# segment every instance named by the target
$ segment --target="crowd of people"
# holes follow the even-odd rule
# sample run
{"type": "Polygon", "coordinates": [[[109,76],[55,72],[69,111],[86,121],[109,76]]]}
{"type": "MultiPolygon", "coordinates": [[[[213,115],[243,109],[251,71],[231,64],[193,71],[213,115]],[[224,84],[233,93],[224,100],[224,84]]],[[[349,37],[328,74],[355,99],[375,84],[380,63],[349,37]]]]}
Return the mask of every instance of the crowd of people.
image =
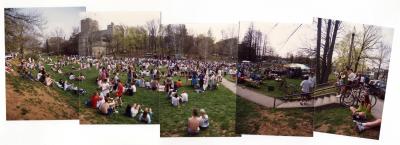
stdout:
{"type": "MultiPolygon", "coordinates": [[[[28,80],[41,82],[43,84],[48,87],[54,87],[56,86],[61,89],[65,91],[70,91],[78,95],[86,93],[86,92],[83,88],[79,88],[72,83],[68,83],[68,80],[81,80],[85,78],[82,74],[76,79],[71,79],[67,77],[67,74],[64,75],[63,75],[64,67],[71,66],[79,64],[76,56],[65,56],[60,58],[56,60],[50,57],[43,57],[39,55],[37,59],[30,57],[26,59],[21,59],[17,67],[17,71],[19,75],[23,78],[30,79],[28,80]],[[58,81],[52,78],[52,74],[57,74],[57,73],[63,76],[58,81]],[[46,65],[50,66],[50,70],[46,70],[46,65]],[[47,71],[54,71],[52,73],[47,71]]],[[[8,60],[6,63],[7,72],[13,71],[10,61],[17,57],[13,58],[8,60]]],[[[71,75],[80,68],[73,69],[67,73],[71,75]]]]}
{"type": "MultiPolygon", "coordinates": [[[[235,71],[235,67],[234,63],[215,62],[207,62],[191,60],[167,59],[143,58],[124,58],[104,57],[99,59],[90,57],[81,57],[82,66],[86,66],[82,69],[90,68],[94,68],[98,70],[98,75],[96,82],[98,89],[86,103],[97,109],[103,114],[119,113],[117,108],[122,106],[124,96],[133,96],[137,93],[137,88],[141,88],[165,93],[172,106],[176,107],[189,102],[189,93],[186,89],[193,89],[193,92],[201,93],[206,91],[218,89],[218,83],[222,81],[222,77],[229,74],[232,75],[235,71]],[[123,81],[120,74],[126,74],[126,80],[123,81]],[[191,86],[184,89],[180,89],[185,86],[191,86]]],[[[138,117],[141,122],[151,123],[152,109],[143,105],[138,103],[128,104],[125,109],[125,115],[131,117],[138,117]]]]}

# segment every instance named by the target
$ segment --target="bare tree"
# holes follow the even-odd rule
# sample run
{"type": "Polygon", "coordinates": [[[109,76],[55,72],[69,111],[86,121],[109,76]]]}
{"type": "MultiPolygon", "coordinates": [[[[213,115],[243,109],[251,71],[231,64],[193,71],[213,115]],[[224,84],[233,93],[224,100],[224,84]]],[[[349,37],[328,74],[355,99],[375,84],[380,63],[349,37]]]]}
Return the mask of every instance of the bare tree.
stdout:
{"type": "Polygon", "coordinates": [[[58,27],[57,27],[53,30],[52,35],[54,37],[55,37],[56,44],[55,44],[57,48],[56,49],[58,50],[54,51],[57,53],[55,54],[61,54],[61,50],[62,46],[61,46],[63,41],[65,37],[65,33],[62,28],[58,27]]]}
{"type": "Polygon", "coordinates": [[[382,37],[383,36],[379,35],[379,31],[380,29],[378,27],[370,25],[363,25],[363,29],[361,33],[360,47],[358,53],[357,55],[356,53],[356,58],[354,67],[354,71],[357,71],[359,64],[360,61],[363,57],[363,55],[366,51],[374,49],[375,47],[380,41],[382,37]]]}
{"type": "Polygon", "coordinates": [[[317,30],[317,37],[316,60],[316,74],[317,82],[318,84],[327,83],[329,78],[329,76],[332,70],[332,61],[333,53],[336,43],[337,34],[339,30],[341,22],[337,20],[335,21],[330,20],[332,19],[325,20],[326,30],[324,34],[325,34],[324,40],[324,44],[323,46],[321,42],[322,38],[322,19],[318,19],[317,30]],[[320,52],[321,46],[323,51],[322,56],[320,56],[320,52]],[[334,25],[333,27],[331,26],[334,25]]]}
{"type": "Polygon", "coordinates": [[[377,54],[373,57],[371,58],[373,63],[377,65],[378,69],[377,74],[375,79],[378,79],[380,75],[383,65],[388,64],[390,60],[389,61],[389,57],[391,53],[391,47],[382,43],[380,43],[381,45],[379,46],[377,54]]]}
{"type": "Polygon", "coordinates": [[[155,53],[157,49],[156,46],[157,48],[157,35],[159,27],[158,21],[157,23],[155,20],[151,20],[146,23],[146,27],[148,32],[149,42],[148,41],[149,47],[153,53],[155,53]]]}
{"type": "Polygon", "coordinates": [[[32,39],[37,39],[42,36],[40,32],[43,28],[43,25],[47,22],[43,18],[41,14],[32,10],[28,11],[28,9],[12,8],[4,8],[5,33],[6,51],[19,51],[22,57],[24,57],[25,48],[31,48],[27,42],[32,42],[35,40],[29,41],[32,39]]]}

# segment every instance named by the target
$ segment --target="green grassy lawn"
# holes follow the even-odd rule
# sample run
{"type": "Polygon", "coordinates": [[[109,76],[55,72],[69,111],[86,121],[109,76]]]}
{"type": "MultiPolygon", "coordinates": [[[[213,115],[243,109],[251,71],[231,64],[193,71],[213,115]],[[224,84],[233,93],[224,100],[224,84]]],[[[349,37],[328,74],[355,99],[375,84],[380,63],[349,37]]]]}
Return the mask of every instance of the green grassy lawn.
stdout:
{"type": "MultiPolygon", "coordinates": [[[[88,92],[84,95],[80,96],[81,107],[80,108],[80,117],[81,123],[104,124],[136,124],[140,123],[137,118],[128,117],[124,115],[125,107],[129,104],[137,103],[138,104],[142,104],[142,107],[148,107],[152,108],[153,112],[152,119],[152,124],[159,124],[159,99],[164,93],[137,87],[137,93],[133,96],[129,96],[123,95],[122,100],[123,98],[123,106],[118,108],[117,109],[119,113],[115,113],[110,116],[106,116],[101,114],[95,109],[90,108],[86,107],[83,103],[90,98],[90,97],[97,89],[96,79],[98,75],[98,70],[92,68],[90,69],[82,70],[82,73],[86,76],[86,80],[81,82],[82,83],[78,84],[88,92]]],[[[126,82],[127,78],[126,73],[120,73],[119,76],[122,82],[126,82]]]]}
{"type": "MultiPolygon", "coordinates": [[[[57,88],[55,85],[51,89],[56,90],[59,94],[55,96],[53,96],[57,99],[62,99],[64,100],[70,105],[78,111],[79,107],[79,96],[69,91],[65,91],[61,89],[57,88]]],[[[41,83],[36,81],[32,81],[18,77],[9,77],[12,79],[12,83],[16,90],[20,90],[23,91],[24,89],[29,91],[33,93],[34,94],[35,93],[32,85],[36,85],[37,86],[41,85],[45,86],[41,83]]],[[[59,81],[57,80],[62,79],[65,80],[69,77],[63,74],[59,74],[51,70],[51,66],[50,66],[46,64],[44,65],[45,67],[46,73],[50,74],[50,77],[55,81],[59,81]]],[[[71,72],[74,65],[69,65],[63,68],[62,67],[63,72],[71,72]]],[[[32,73],[33,77],[36,78],[38,72],[39,71],[36,70],[32,71],[32,73]]],[[[76,85],[79,83],[75,81],[69,81],[69,83],[73,83],[76,85]]],[[[15,66],[12,67],[16,71],[19,69],[15,66]]]]}
{"type": "Polygon", "coordinates": [[[301,92],[300,89],[300,84],[302,80],[298,79],[286,79],[288,85],[292,85],[293,87],[289,89],[282,89],[279,87],[280,83],[274,80],[264,80],[258,88],[252,87],[246,84],[241,84],[243,87],[243,85],[247,87],[247,89],[250,89],[271,97],[275,97],[279,98],[284,96],[288,94],[287,93],[286,91],[291,92],[295,91],[296,92],[301,92]],[[268,86],[270,86],[274,87],[274,90],[272,91],[268,91],[268,86]]]}
{"type": "Polygon", "coordinates": [[[277,109],[267,108],[244,99],[238,97],[237,102],[237,111],[236,130],[238,134],[249,134],[272,135],[278,135],[301,136],[313,136],[313,109],[277,109]]]}
{"type": "MultiPolygon", "coordinates": [[[[371,129],[372,130],[367,130],[361,133],[358,133],[355,129],[355,123],[352,121],[351,112],[348,108],[340,107],[342,106],[332,105],[334,106],[329,106],[315,110],[314,122],[314,126],[316,131],[343,135],[360,137],[374,139],[379,139],[379,128],[371,129]]],[[[375,120],[374,118],[370,118],[369,121],[375,120]]]]}
{"type": "MultiPolygon", "coordinates": [[[[51,87],[47,87],[43,84],[39,82],[23,78],[18,74],[19,68],[16,66],[21,62],[16,59],[10,62],[14,71],[15,71],[13,75],[9,74],[6,75],[7,80],[7,84],[12,85],[13,91],[22,95],[26,95],[30,96],[31,95],[35,96],[43,93],[48,95],[53,98],[57,101],[66,103],[66,105],[70,106],[74,112],[78,113],[79,107],[79,96],[74,93],[69,91],[65,91],[59,88],[54,85],[51,87]]],[[[51,70],[49,65],[45,64],[45,69],[48,74],[50,74],[51,78],[57,81],[60,79],[67,79],[67,77],[62,74],[59,74],[51,70]]],[[[33,100],[31,99],[25,100],[31,105],[39,105],[45,101],[38,98],[34,98],[33,100]]],[[[62,104],[49,104],[45,106],[50,112],[60,109],[56,107],[62,107],[62,104]]],[[[79,115],[68,116],[68,114],[65,116],[58,116],[59,112],[53,114],[55,118],[66,119],[77,119],[79,115]]],[[[71,71],[72,64],[63,68],[63,71],[71,71]]],[[[38,71],[33,69],[32,73],[32,77],[36,78],[38,71]]],[[[54,102],[46,102],[49,103],[56,103],[54,102]]],[[[60,111],[64,113],[64,110],[60,111]]],[[[75,83],[77,82],[72,82],[75,83]]]]}
{"type": "Polygon", "coordinates": [[[178,107],[173,107],[170,102],[166,97],[166,95],[162,95],[160,98],[160,116],[161,136],[166,137],[182,136],[186,136],[187,122],[188,118],[191,116],[191,112],[193,108],[201,109],[201,108],[205,109],[209,117],[210,126],[207,130],[201,131],[199,136],[235,136],[235,125],[236,103],[236,95],[228,90],[226,87],[221,86],[216,90],[211,91],[209,90],[202,93],[196,93],[192,87],[188,86],[185,86],[179,89],[180,94],[184,89],[189,95],[189,102],[178,107]]]}
{"type": "MultiPolygon", "coordinates": [[[[68,83],[72,83],[76,86],[79,86],[79,82],[78,81],[70,80],[68,78],[69,76],[64,73],[68,72],[72,72],[76,75],[78,75],[78,73],[77,72],[72,70],[72,67],[78,67],[78,65],[69,65],[62,68],[63,74],[60,74],[51,70],[51,66],[47,65],[45,65],[46,73],[49,73],[51,77],[54,81],[59,81],[60,79],[67,80],[68,80],[68,83]]],[[[57,90],[61,95],[62,96],[68,97],[69,98],[65,100],[78,111],[79,109],[79,95],[72,93],[74,92],[69,91],[65,91],[59,88],[54,85],[55,90],[57,90]]],[[[35,74],[37,73],[36,71],[35,74]]]]}

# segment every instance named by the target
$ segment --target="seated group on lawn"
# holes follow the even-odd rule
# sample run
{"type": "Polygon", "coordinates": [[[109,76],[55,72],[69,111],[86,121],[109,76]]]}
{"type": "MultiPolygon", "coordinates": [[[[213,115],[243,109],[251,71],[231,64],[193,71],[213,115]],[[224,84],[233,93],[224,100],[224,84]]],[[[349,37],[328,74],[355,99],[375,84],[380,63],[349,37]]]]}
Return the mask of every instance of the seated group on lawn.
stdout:
{"type": "Polygon", "coordinates": [[[209,126],[209,120],[208,115],[207,115],[205,110],[204,109],[200,109],[200,114],[199,114],[197,109],[193,109],[192,111],[192,115],[189,119],[188,117],[188,123],[187,132],[189,136],[195,136],[199,134],[201,132],[199,131],[206,130],[209,126]]]}
{"type": "MultiPolygon", "coordinates": [[[[94,66],[93,63],[96,63],[97,68],[99,68],[99,73],[96,81],[98,88],[99,92],[95,92],[89,101],[87,101],[87,105],[89,105],[93,108],[97,108],[101,114],[110,115],[114,113],[118,113],[117,107],[123,107],[123,95],[130,96],[134,96],[137,90],[136,87],[136,82],[140,79],[136,79],[136,75],[131,69],[131,68],[127,71],[128,75],[128,80],[124,85],[122,82],[119,75],[119,71],[115,70],[113,71],[111,67],[111,61],[103,61],[108,64],[101,64],[98,62],[89,62],[92,64],[89,66],[94,66]],[[114,75],[112,78],[109,73],[113,73],[114,75]],[[101,65],[105,65],[107,67],[100,67],[101,65]]],[[[128,117],[136,118],[140,121],[144,123],[151,124],[152,109],[149,107],[141,108],[145,105],[135,104],[127,104],[124,115],[128,117]]]]}
{"type": "MultiPolygon", "coordinates": [[[[58,82],[54,80],[51,76],[49,72],[47,72],[45,68],[45,64],[52,66],[51,69],[52,70],[56,73],[62,74],[63,68],[64,67],[71,64],[77,64],[71,60],[75,60],[75,57],[63,57],[59,59],[56,61],[49,57],[46,59],[40,56],[38,61],[30,57],[26,60],[25,59],[21,59],[18,69],[19,74],[24,78],[26,78],[34,81],[38,81],[48,87],[56,86],[65,91],[71,91],[76,94],[82,94],[86,91],[82,89],[75,86],[67,81],[68,78],[66,76],[66,80],[60,79],[58,82]],[[36,72],[36,77],[34,77],[34,72],[36,72]]],[[[79,77],[80,79],[85,78],[83,77],[85,76],[81,75],[79,77]]],[[[68,74],[72,74],[72,71],[71,73],[68,74]]]]}

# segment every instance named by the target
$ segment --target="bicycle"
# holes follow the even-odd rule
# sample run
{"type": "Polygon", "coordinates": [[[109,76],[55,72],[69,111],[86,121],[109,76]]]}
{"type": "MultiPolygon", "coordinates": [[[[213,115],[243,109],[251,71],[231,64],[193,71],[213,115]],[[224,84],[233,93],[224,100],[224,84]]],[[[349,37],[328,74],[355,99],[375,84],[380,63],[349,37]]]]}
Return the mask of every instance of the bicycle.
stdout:
{"type": "MultiPolygon", "coordinates": [[[[347,107],[359,105],[365,98],[364,97],[364,93],[369,93],[370,91],[370,90],[369,86],[365,85],[361,85],[357,86],[353,85],[341,85],[343,86],[350,87],[350,89],[345,91],[345,92],[340,95],[340,104],[347,107]]],[[[371,107],[374,107],[376,104],[377,100],[376,96],[370,95],[368,95],[369,99],[370,99],[371,107]]]]}

